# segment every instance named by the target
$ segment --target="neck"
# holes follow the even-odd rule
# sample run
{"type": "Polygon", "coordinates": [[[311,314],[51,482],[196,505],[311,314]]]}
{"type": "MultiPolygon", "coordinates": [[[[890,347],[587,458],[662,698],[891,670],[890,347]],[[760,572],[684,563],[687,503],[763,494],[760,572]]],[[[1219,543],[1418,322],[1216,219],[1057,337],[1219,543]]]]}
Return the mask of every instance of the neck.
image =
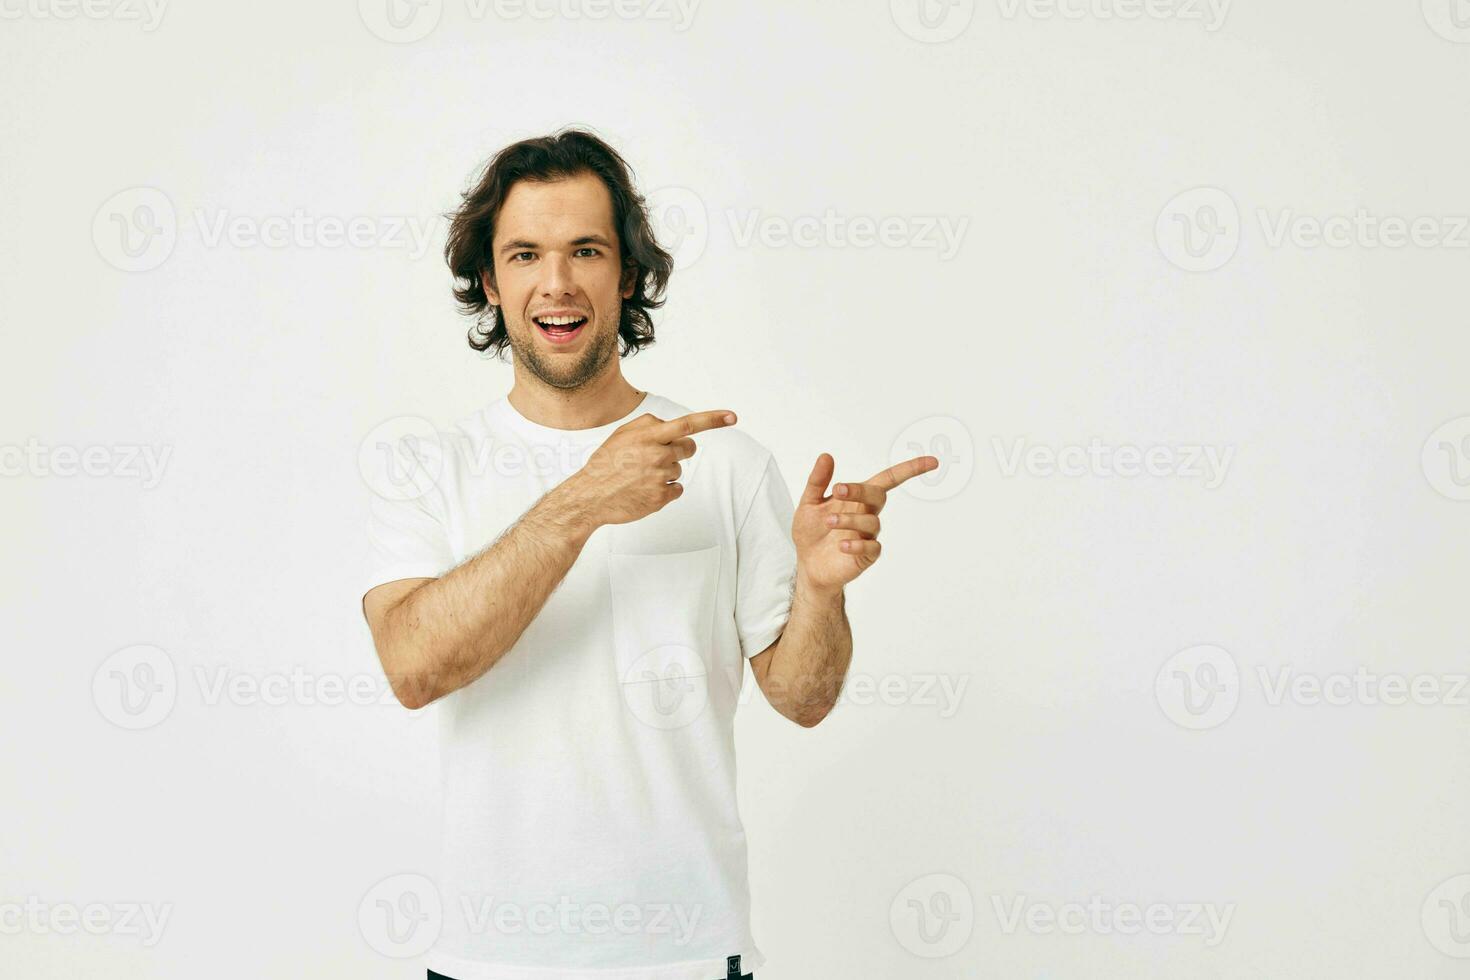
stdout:
{"type": "Polygon", "coordinates": [[[646,393],[635,388],[616,370],[583,386],[573,389],[560,389],[548,385],[522,371],[517,364],[515,383],[507,397],[512,406],[523,416],[535,423],[553,428],[573,430],[598,427],[620,419],[636,408],[646,393]]]}

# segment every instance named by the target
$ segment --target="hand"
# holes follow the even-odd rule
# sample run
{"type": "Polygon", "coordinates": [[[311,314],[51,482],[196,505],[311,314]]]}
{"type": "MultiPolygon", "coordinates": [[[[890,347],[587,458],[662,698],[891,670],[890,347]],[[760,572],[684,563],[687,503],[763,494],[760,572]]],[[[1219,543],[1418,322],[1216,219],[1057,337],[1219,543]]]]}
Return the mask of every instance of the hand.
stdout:
{"type": "Polygon", "coordinates": [[[877,540],[880,524],[878,515],[886,503],[887,493],[909,479],[938,468],[939,462],[936,456],[920,456],[889,467],[862,483],[836,484],[832,496],[823,496],[836,466],[830,454],[822,453],[817,460],[793,518],[792,535],[797,550],[798,578],[820,592],[835,593],[877,561],[882,547],[877,540]]]}
{"type": "Polygon", "coordinates": [[[734,425],[734,414],[726,409],[693,413],[666,421],[648,412],[617,428],[589,458],[587,463],[566,482],[578,509],[594,528],[601,525],[628,523],[651,514],[683,494],[679,461],[690,457],[697,451],[692,435],[706,430],[734,425]]]}

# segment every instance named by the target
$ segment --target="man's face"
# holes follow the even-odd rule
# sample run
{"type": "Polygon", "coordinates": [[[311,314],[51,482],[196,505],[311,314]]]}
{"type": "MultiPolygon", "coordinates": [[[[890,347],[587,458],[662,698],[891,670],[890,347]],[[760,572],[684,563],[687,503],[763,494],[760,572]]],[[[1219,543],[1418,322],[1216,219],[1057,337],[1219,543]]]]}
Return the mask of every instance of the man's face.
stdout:
{"type": "Polygon", "coordinates": [[[512,186],[498,216],[491,252],[496,281],[484,274],[482,283],[491,302],[499,306],[511,348],[518,361],[548,386],[575,390],[598,376],[616,359],[622,300],[633,296],[634,271],[623,272],[618,238],[613,226],[611,193],[598,177],[586,173],[553,182],[522,180],[512,186]],[[555,312],[586,319],[570,333],[547,328],[537,320],[555,312]]]}

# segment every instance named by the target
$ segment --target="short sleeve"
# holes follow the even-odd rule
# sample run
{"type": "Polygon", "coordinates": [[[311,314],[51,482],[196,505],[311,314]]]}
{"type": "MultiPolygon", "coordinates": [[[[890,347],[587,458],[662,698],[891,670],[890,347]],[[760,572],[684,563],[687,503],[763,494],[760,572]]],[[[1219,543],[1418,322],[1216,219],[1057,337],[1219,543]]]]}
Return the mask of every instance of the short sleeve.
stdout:
{"type": "Polygon", "coordinates": [[[436,578],[449,570],[454,564],[445,523],[434,505],[437,495],[428,493],[409,499],[392,499],[373,492],[370,496],[370,512],[367,525],[368,549],[367,570],[362,593],[387,582],[409,578],[436,578]]]}
{"type": "Polygon", "coordinates": [[[737,532],[737,575],[735,619],[743,656],[748,659],[762,652],[779,637],[790,615],[796,567],[796,551],[790,534],[795,507],[773,455],[767,459],[764,471],[737,532]]]}

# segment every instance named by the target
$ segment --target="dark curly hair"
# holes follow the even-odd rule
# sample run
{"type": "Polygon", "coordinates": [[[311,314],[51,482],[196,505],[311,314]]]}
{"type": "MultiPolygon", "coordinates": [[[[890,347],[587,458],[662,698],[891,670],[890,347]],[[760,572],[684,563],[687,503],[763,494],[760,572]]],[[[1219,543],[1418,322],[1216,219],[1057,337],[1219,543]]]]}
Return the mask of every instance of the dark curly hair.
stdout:
{"type": "Polygon", "coordinates": [[[672,257],[657,242],[648,217],[645,199],[634,187],[629,166],[611,146],[585,129],[568,128],[548,136],[522,140],[500,150],[485,166],[471,191],[462,194],[462,204],[451,216],[444,256],[456,280],[455,296],[465,314],[477,317],[468,337],[471,348],[501,356],[509,343],[500,307],[490,302],[482,283],[482,271],[495,283],[492,244],[497,216],[513,185],[519,180],[552,181],[590,173],[601,179],[611,193],[614,226],[618,235],[624,283],[630,271],[634,274],[634,294],[622,302],[619,328],[620,358],[654,343],[654,325],[649,311],[663,306],[662,296],[674,267],[672,257]]]}

